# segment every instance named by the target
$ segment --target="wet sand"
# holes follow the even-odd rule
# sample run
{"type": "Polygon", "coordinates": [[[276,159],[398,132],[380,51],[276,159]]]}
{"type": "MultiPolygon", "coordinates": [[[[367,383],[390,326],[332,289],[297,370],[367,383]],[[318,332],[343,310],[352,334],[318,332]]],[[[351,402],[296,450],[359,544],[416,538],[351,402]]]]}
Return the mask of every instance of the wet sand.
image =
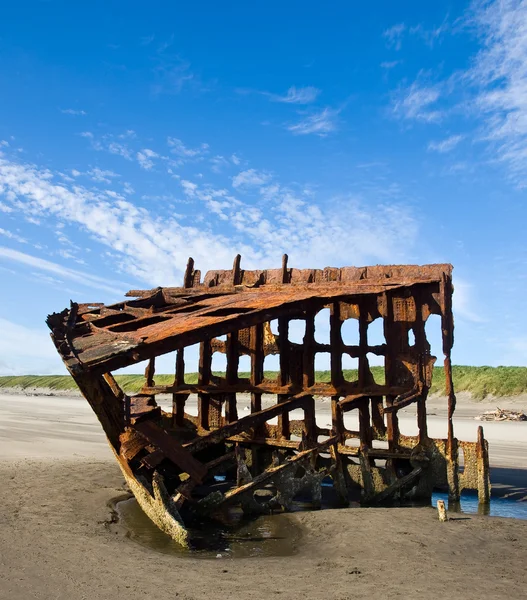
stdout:
{"type": "MultiPolygon", "coordinates": [[[[420,598],[431,595],[455,598],[525,598],[527,575],[524,564],[527,553],[527,521],[457,514],[448,523],[439,523],[433,508],[391,509],[347,509],[297,513],[291,516],[304,530],[298,553],[288,558],[212,559],[179,558],[154,552],[128,539],[123,528],[115,524],[108,503],[125,492],[124,482],[95,418],[82,398],[19,396],[0,394],[0,598],[12,600],[41,599],[102,599],[175,597],[183,599],[226,598],[326,598],[330,600],[353,598],[420,598]]],[[[509,493],[526,495],[527,475],[521,468],[527,456],[527,423],[484,423],[485,431],[490,443],[494,482],[510,480],[509,493]]],[[[456,423],[456,435],[462,439],[474,439],[479,422],[469,416],[488,409],[479,403],[473,408],[464,404],[456,423]]],[[[329,413],[322,404],[318,420],[322,426],[329,413]]],[[[441,427],[444,415],[430,416],[434,427],[441,427]]],[[[401,421],[410,428],[414,420],[410,414],[401,421]]],[[[432,399],[428,412],[437,412],[432,399]]],[[[443,410],[439,400],[437,411],[443,410]]]]}

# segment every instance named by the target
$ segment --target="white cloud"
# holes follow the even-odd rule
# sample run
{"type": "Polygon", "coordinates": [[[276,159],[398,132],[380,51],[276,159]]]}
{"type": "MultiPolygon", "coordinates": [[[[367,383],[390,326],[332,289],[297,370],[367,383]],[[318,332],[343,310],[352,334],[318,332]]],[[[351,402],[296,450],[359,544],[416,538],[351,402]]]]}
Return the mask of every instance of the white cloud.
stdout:
{"type": "Polygon", "coordinates": [[[324,136],[331,132],[335,131],[337,127],[337,117],[340,111],[334,109],[326,108],[319,112],[312,114],[295,124],[288,126],[287,129],[296,135],[317,134],[315,135],[324,136]]]}
{"type": "Polygon", "coordinates": [[[0,317],[0,329],[3,333],[0,337],[0,375],[22,375],[38,373],[43,374],[65,373],[64,365],[55,351],[47,329],[32,329],[0,317]]]}
{"type": "Polygon", "coordinates": [[[393,105],[393,112],[400,118],[408,120],[415,120],[423,122],[438,122],[443,116],[441,111],[433,108],[439,99],[440,95],[439,86],[421,86],[416,80],[408,87],[399,90],[393,105]]]}
{"type": "Polygon", "coordinates": [[[428,150],[433,151],[441,153],[446,153],[452,150],[464,139],[464,135],[452,135],[445,139],[438,141],[431,141],[428,145],[428,150]]]}
{"type": "MultiPolygon", "coordinates": [[[[128,160],[132,160],[132,153],[128,146],[124,144],[116,142],[111,142],[107,145],[107,149],[110,153],[121,156],[128,160]]],[[[100,150],[104,149],[96,147],[97,150],[102,149],[100,150]]]]}
{"type": "Polygon", "coordinates": [[[171,148],[171,152],[182,158],[196,158],[201,156],[207,153],[209,148],[209,144],[203,143],[196,148],[190,148],[186,146],[180,139],[172,137],[167,137],[167,145],[171,148]]]}
{"type": "MultiPolygon", "coordinates": [[[[97,167],[94,167],[87,172],[87,175],[94,181],[98,182],[111,183],[111,179],[120,177],[120,175],[110,170],[103,170],[97,167]]],[[[81,173],[72,169],[72,175],[79,176],[81,173]]]]}
{"type": "MultiPolygon", "coordinates": [[[[97,276],[75,270],[41,258],[30,255],[8,248],[0,246],[0,259],[3,259],[21,264],[60,276],[82,284],[85,286],[102,290],[115,294],[115,287],[111,286],[108,280],[97,276]]],[[[121,283],[120,285],[124,287],[130,286],[121,283]]]]}
{"type": "Polygon", "coordinates": [[[288,89],[287,93],[283,96],[272,94],[268,94],[272,101],[294,104],[308,104],[315,101],[320,93],[320,90],[312,86],[300,87],[298,88],[293,86],[288,89]]]}
{"type": "Polygon", "coordinates": [[[270,174],[262,171],[258,171],[254,169],[249,169],[241,172],[232,178],[232,184],[234,188],[254,186],[259,186],[267,183],[270,179],[270,174]]]}
{"type": "Polygon", "coordinates": [[[137,152],[136,157],[139,164],[144,170],[150,170],[153,168],[154,164],[153,158],[157,158],[160,156],[156,152],[150,149],[143,149],[139,152],[137,152]]]}
{"type": "Polygon", "coordinates": [[[76,116],[83,116],[87,115],[86,111],[77,109],[73,109],[69,108],[70,109],[61,109],[61,113],[76,116]]]}

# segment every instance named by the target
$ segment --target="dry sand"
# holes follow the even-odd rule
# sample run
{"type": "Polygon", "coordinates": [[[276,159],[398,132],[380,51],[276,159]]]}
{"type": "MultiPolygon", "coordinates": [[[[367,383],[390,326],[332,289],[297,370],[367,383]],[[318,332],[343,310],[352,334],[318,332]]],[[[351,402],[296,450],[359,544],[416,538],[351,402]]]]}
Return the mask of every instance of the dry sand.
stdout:
{"type": "MultiPolygon", "coordinates": [[[[0,395],[0,599],[17,600],[33,598],[51,600],[154,598],[203,599],[207,598],[260,599],[271,597],[337,600],[351,598],[421,598],[431,596],[458,598],[527,598],[527,574],[524,567],[527,554],[527,521],[458,514],[454,520],[440,524],[433,509],[347,509],[300,513],[290,516],[304,528],[298,554],[287,558],[217,559],[207,560],[169,556],[148,549],[128,539],[123,528],[112,523],[112,512],[107,503],[124,492],[124,483],[99,426],[86,403],[80,398],[0,395]]],[[[527,456],[527,423],[485,423],[485,432],[490,441],[494,484],[499,480],[510,486],[503,492],[525,497],[526,472],[519,469],[527,456]]],[[[455,429],[459,438],[474,439],[478,423],[472,416],[489,408],[486,404],[461,402],[455,429]]],[[[432,400],[429,406],[431,429],[443,427],[442,400],[432,400]]],[[[413,415],[404,416],[402,429],[414,427],[413,415]]],[[[318,423],[327,421],[328,409],[322,404],[318,423]]]]}

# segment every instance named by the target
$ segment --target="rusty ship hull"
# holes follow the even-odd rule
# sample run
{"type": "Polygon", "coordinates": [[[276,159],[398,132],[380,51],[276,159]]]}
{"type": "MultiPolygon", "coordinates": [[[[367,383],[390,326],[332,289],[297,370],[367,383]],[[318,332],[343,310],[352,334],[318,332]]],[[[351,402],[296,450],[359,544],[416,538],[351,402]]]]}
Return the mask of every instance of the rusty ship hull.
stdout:
{"type": "Polygon", "coordinates": [[[252,271],[242,269],[239,255],[230,270],[208,272],[203,279],[190,258],[182,287],[129,291],[125,301],[112,305],[72,303],[70,308],[47,317],[53,340],[68,370],[99,419],[129,487],[143,509],[156,525],[183,545],[188,544],[188,524],[196,515],[212,517],[233,504],[252,514],[290,509],[298,493],[309,497],[313,506],[320,506],[322,480],[331,479],[338,505],[346,506],[359,489],[363,503],[378,504],[406,498],[430,498],[433,488],[447,488],[451,499],[458,500],[463,489],[478,489],[480,502],[489,502],[490,490],[487,443],[480,426],[476,442],[460,442],[455,438],[453,419],[456,401],[452,379],[451,352],[453,344],[452,265],[409,265],[312,269],[289,269],[286,255],[280,269],[252,271]],[[439,315],[448,408],[448,437],[434,440],[428,436],[426,402],[437,357],[432,356],[425,326],[430,315],[439,315]],[[143,386],[138,394],[125,394],[112,374],[119,369],[147,361],[143,386]],[[155,385],[156,356],[173,355],[174,379],[170,385],[155,385]],[[413,438],[400,434],[397,411],[414,406],[419,434],[413,438]],[[199,382],[186,382],[185,350],[199,344],[199,382]],[[331,426],[321,427],[316,422],[316,401],[321,398],[331,398],[331,426]],[[315,359],[320,352],[330,357],[330,382],[315,381],[315,359]],[[329,308],[329,341],[320,343],[315,332],[316,315],[329,308]],[[267,379],[263,363],[268,355],[278,355],[279,369],[277,378],[267,379]],[[369,364],[372,355],[384,363],[385,382],[375,382],[369,364]],[[376,319],[382,320],[384,343],[369,340],[369,328],[376,319]],[[342,362],[349,356],[358,362],[357,378],[348,382],[342,362]],[[227,366],[221,377],[212,371],[213,354],[223,353],[227,366]],[[357,410],[359,427],[356,432],[345,427],[344,414],[357,410]],[[172,411],[163,411],[155,398],[162,394],[172,397],[172,411]],[[240,358],[250,356],[250,377],[239,373],[240,358]],[[291,321],[304,330],[301,342],[291,340],[291,321]],[[198,416],[184,410],[192,395],[197,395],[198,416]],[[342,327],[350,321],[356,331],[356,339],[347,340],[342,327]],[[240,398],[250,397],[250,410],[240,416],[240,398]],[[465,456],[463,472],[459,467],[460,448],[465,456]],[[300,408],[303,419],[291,417],[300,408]],[[274,334],[270,323],[278,324],[274,334]]]}

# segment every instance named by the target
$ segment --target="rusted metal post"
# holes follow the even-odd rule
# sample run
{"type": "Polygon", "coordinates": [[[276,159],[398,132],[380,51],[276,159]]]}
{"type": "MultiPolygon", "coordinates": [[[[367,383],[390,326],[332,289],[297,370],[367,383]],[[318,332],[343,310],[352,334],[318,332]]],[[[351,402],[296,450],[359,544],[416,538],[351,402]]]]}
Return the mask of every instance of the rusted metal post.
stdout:
{"type": "MultiPolygon", "coordinates": [[[[198,380],[199,385],[206,385],[210,383],[212,354],[210,339],[203,341],[200,345],[199,369],[198,380]]],[[[198,419],[199,427],[205,430],[209,429],[210,396],[206,393],[200,392],[198,395],[198,419]]]]}
{"type": "MultiPolygon", "coordinates": [[[[185,414],[185,405],[188,394],[181,394],[173,393],[173,416],[173,422],[176,426],[180,427],[184,426],[185,414]]],[[[185,366],[184,357],[184,349],[179,349],[176,354],[175,375],[175,385],[180,386],[184,385],[185,366]]]]}
{"type": "MultiPolygon", "coordinates": [[[[286,386],[290,381],[289,339],[288,341],[289,329],[289,319],[284,317],[278,318],[278,328],[280,355],[279,354],[280,361],[279,386],[286,386]]],[[[286,439],[290,439],[290,433],[289,414],[285,412],[278,416],[278,430],[281,437],[286,439]]],[[[280,394],[278,397],[278,402],[281,403],[288,399],[289,395],[280,394]]]]}
{"type": "Polygon", "coordinates": [[[478,487],[478,500],[480,504],[485,504],[490,502],[490,494],[491,490],[488,448],[488,443],[484,437],[483,427],[479,425],[478,429],[477,446],[476,445],[477,455],[478,487]]]}

